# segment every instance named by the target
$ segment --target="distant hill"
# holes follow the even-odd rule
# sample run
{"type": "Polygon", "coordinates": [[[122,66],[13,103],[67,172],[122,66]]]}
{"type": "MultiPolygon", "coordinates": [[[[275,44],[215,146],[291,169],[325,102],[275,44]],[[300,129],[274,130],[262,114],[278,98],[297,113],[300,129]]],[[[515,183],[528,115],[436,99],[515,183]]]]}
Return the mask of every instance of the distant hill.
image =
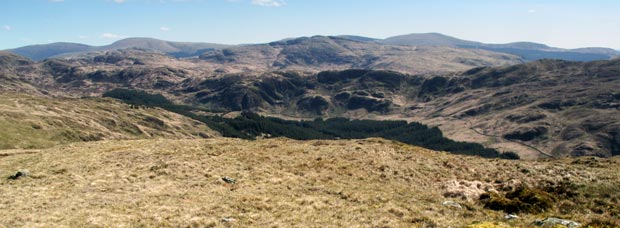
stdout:
{"type": "Polygon", "coordinates": [[[423,33],[419,34],[412,34],[390,37],[380,41],[381,42],[387,44],[397,45],[418,46],[452,46],[456,47],[461,46],[472,46],[481,45],[482,43],[470,41],[463,40],[456,38],[437,33],[423,33]]]}
{"type": "Polygon", "coordinates": [[[380,39],[373,38],[361,36],[349,35],[339,35],[341,36],[337,36],[337,37],[351,40],[365,42],[377,42],[382,40],[380,39]]]}
{"type": "Polygon", "coordinates": [[[7,51],[38,61],[52,57],[73,55],[83,53],[99,51],[107,51],[131,48],[137,48],[157,51],[162,52],[175,57],[186,57],[197,56],[205,52],[230,46],[221,44],[205,43],[179,42],[166,41],[150,38],[127,38],[105,46],[92,46],[75,43],[64,43],[66,42],[27,46],[8,50],[7,51]]]}
{"type": "Polygon", "coordinates": [[[200,59],[210,63],[219,65],[223,71],[230,71],[232,67],[256,71],[273,70],[291,70],[312,71],[335,70],[354,68],[363,69],[377,69],[392,70],[413,73],[444,72],[466,70],[476,66],[492,66],[516,64],[523,62],[520,58],[513,55],[482,50],[465,49],[456,47],[415,47],[391,45],[374,42],[370,42],[371,38],[356,37],[315,36],[290,39],[263,44],[236,46],[219,50],[210,51],[200,55],[200,59]]]}
{"type": "Polygon", "coordinates": [[[11,66],[15,66],[31,64],[33,62],[32,61],[19,55],[14,54],[10,52],[2,51],[0,51],[0,66],[6,67],[11,66]]]}
{"type": "Polygon", "coordinates": [[[188,42],[177,42],[167,41],[150,38],[128,38],[116,42],[112,44],[98,48],[99,51],[116,50],[120,49],[135,48],[147,49],[160,51],[175,57],[184,57],[197,56],[208,51],[229,47],[228,45],[210,43],[188,42]]]}
{"type": "Polygon", "coordinates": [[[529,42],[519,42],[503,44],[488,44],[479,42],[463,40],[453,37],[437,33],[421,33],[417,34],[411,34],[392,37],[381,40],[373,41],[388,44],[410,46],[447,46],[474,49],[481,49],[518,55],[527,61],[533,61],[543,59],[555,59],[573,61],[584,61],[607,60],[616,56],[620,56],[620,52],[609,48],[592,47],[573,49],[566,49],[551,47],[544,44],[529,42]]]}
{"type": "Polygon", "coordinates": [[[53,56],[71,53],[95,51],[97,47],[82,44],[74,43],[68,43],[62,42],[60,43],[56,43],[36,45],[26,46],[14,49],[8,50],[7,51],[29,58],[36,61],[42,60],[53,56]]]}
{"type": "MultiPolygon", "coordinates": [[[[150,38],[127,38],[105,46],[92,46],[75,43],[57,43],[27,46],[13,49],[7,51],[38,61],[52,57],[65,57],[90,52],[134,48],[158,51],[174,57],[193,57],[213,51],[229,48],[233,50],[245,49],[246,50],[260,48],[274,44],[291,46],[301,41],[317,41],[322,37],[334,40],[338,39],[353,42],[360,42],[355,45],[358,50],[367,50],[376,49],[378,45],[417,46],[415,47],[432,46],[485,50],[516,55],[527,61],[533,61],[543,59],[555,59],[573,61],[584,61],[607,60],[620,55],[620,51],[608,48],[598,47],[589,47],[573,49],[566,49],[551,47],[544,44],[529,42],[518,42],[503,44],[490,44],[473,41],[464,40],[438,33],[416,33],[380,39],[355,35],[323,36],[289,38],[265,44],[241,45],[227,45],[210,43],[188,42],[177,42],[167,41],[150,38]]],[[[252,57],[264,57],[270,53],[268,49],[261,49],[266,52],[252,57]]]]}

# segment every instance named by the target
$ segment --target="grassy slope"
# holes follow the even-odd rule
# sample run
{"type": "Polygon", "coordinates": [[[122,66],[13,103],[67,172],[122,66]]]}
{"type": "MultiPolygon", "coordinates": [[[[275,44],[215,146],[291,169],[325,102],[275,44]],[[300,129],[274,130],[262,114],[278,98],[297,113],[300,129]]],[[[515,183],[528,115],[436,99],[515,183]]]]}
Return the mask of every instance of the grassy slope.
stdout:
{"type": "MultiPolygon", "coordinates": [[[[558,182],[564,179],[579,185],[580,201],[568,213],[557,208],[538,215],[521,214],[521,218],[506,223],[516,226],[527,226],[535,219],[551,216],[561,216],[583,222],[596,218],[618,219],[618,210],[607,206],[618,202],[620,177],[618,173],[618,157],[609,160],[584,158],[534,162],[487,159],[441,153],[381,139],[324,141],[298,141],[286,139],[274,139],[251,141],[223,138],[201,140],[144,140],[87,142],[64,145],[40,151],[3,151],[0,163],[0,226],[13,227],[23,226],[34,227],[221,227],[411,227],[422,226],[425,221],[431,221],[441,227],[460,227],[480,221],[502,221],[504,213],[485,209],[473,198],[444,198],[444,194],[453,187],[473,193],[486,186],[497,190],[513,186],[520,182],[533,186],[548,182],[558,182]],[[442,206],[444,200],[452,200],[462,203],[468,209],[453,209],[442,206]],[[29,170],[30,176],[16,180],[5,179],[19,170],[29,170]],[[223,183],[222,176],[237,179],[237,184],[223,183]],[[603,215],[592,212],[599,205],[605,209],[603,215]]],[[[571,204],[566,200],[559,200],[556,205],[571,204]]]]}
{"type": "Polygon", "coordinates": [[[201,133],[205,136],[217,135],[201,123],[179,115],[159,109],[133,109],[128,105],[116,101],[112,99],[100,99],[96,98],[90,99],[52,99],[22,95],[5,94],[0,94],[0,145],[0,149],[27,148],[44,148],[63,143],[81,141],[91,141],[107,139],[140,139],[156,137],[177,138],[199,138],[201,133]]]}

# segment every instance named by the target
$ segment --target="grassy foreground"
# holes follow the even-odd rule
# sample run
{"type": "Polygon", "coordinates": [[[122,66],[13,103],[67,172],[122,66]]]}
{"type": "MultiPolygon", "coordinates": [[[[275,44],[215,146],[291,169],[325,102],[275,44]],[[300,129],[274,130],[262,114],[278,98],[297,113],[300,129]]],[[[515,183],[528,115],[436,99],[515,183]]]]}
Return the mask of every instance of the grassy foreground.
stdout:
{"type": "Polygon", "coordinates": [[[41,150],[20,150],[0,151],[0,227],[465,227],[472,224],[482,227],[528,227],[534,220],[553,216],[570,219],[584,224],[596,219],[617,223],[620,179],[618,158],[606,159],[584,158],[533,162],[490,159],[442,153],[381,139],[321,141],[298,141],[280,138],[252,141],[224,138],[177,140],[152,139],[144,140],[83,142],[63,145],[41,150]],[[520,185],[542,188],[550,184],[572,183],[570,198],[560,191],[552,192],[551,208],[535,213],[517,213],[518,219],[504,220],[506,213],[485,208],[477,196],[488,191],[503,194],[520,185]],[[25,169],[29,175],[12,180],[6,178],[25,169]],[[445,200],[461,203],[462,209],[444,206],[445,200]]]}

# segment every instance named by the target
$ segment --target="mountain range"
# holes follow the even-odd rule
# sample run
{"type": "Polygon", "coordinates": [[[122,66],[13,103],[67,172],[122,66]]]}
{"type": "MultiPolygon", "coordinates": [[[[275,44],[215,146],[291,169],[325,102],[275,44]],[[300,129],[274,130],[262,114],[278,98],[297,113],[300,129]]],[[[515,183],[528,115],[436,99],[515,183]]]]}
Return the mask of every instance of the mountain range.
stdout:
{"type": "Polygon", "coordinates": [[[178,42],[166,41],[150,38],[127,38],[113,43],[109,45],[101,46],[92,46],[83,44],[62,42],[47,44],[26,46],[8,50],[7,51],[38,61],[48,58],[67,56],[100,51],[108,51],[131,48],[139,48],[159,51],[177,57],[186,57],[195,56],[210,50],[228,47],[229,45],[206,43],[178,42]]]}
{"type": "Polygon", "coordinates": [[[518,55],[527,61],[532,61],[542,59],[558,59],[572,61],[583,61],[606,60],[620,55],[620,52],[609,48],[592,47],[586,48],[566,49],[551,47],[544,44],[529,42],[518,42],[503,44],[490,44],[473,41],[464,40],[437,33],[426,33],[424,34],[411,34],[392,37],[382,40],[378,40],[375,42],[398,45],[419,46],[445,46],[458,47],[470,49],[481,49],[518,55]]]}
{"type": "Polygon", "coordinates": [[[108,91],[118,88],[135,89],[163,95],[174,102],[225,112],[250,111],[283,118],[345,117],[354,119],[399,120],[415,121],[438,127],[451,139],[479,143],[504,151],[515,151],[523,158],[556,157],[594,155],[604,157],[620,155],[620,113],[620,96],[616,88],[620,87],[620,59],[589,62],[575,62],[560,60],[544,60],[522,63],[514,55],[447,47],[425,47],[420,50],[410,46],[372,46],[361,42],[329,37],[314,37],[284,41],[262,45],[251,45],[210,51],[197,58],[181,59],[143,49],[131,49],[92,53],[71,58],[57,58],[36,62],[5,52],[0,59],[0,90],[56,97],[97,97],[108,91]],[[374,56],[387,64],[361,66],[360,62],[369,62],[362,57],[374,56]],[[470,59],[494,59],[493,55],[506,58],[487,63],[470,59]],[[452,53],[453,59],[429,53],[439,52],[452,53]],[[455,58],[461,60],[461,65],[454,65],[455,58]],[[412,53],[399,56],[393,53],[412,53]],[[405,61],[416,57],[419,61],[405,61]],[[383,47],[391,47],[387,52],[383,47]]]}
{"type": "MultiPolygon", "coordinates": [[[[333,39],[337,38],[360,42],[372,45],[382,44],[390,45],[424,47],[425,46],[437,46],[485,50],[516,55],[520,57],[525,61],[532,61],[546,58],[573,61],[583,61],[606,60],[620,55],[620,51],[609,48],[592,47],[573,49],[566,49],[551,47],[544,44],[529,42],[519,42],[503,44],[490,44],[465,40],[437,33],[418,33],[391,37],[384,39],[380,39],[351,35],[343,35],[329,38],[333,39]]],[[[256,45],[228,45],[208,43],[174,42],[148,38],[129,38],[104,46],[92,46],[75,43],[57,43],[28,46],[7,50],[37,61],[53,57],[65,57],[87,52],[100,51],[106,51],[130,48],[139,48],[153,50],[165,53],[175,57],[193,57],[202,55],[206,52],[228,48],[237,49],[244,46],[258,46],[256,45]]],[[[270,44],[285,43],[294,40],[310,39],[312,37],[302,37],[273,42],[270,44]]]]}

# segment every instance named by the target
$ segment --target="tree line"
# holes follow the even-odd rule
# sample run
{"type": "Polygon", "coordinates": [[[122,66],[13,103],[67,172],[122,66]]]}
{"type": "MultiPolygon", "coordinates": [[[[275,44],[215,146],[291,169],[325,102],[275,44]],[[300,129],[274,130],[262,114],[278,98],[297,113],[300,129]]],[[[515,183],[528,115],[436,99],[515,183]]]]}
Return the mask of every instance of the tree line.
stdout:
{"type": "Polygon", "coordinates": [[[252,140],[258,137],[285,137],[300,140],[325,139],[359,139],[373,137],[378,137],[393,140],[434,150],[445,151],[456,154],[479,156],[489,158],[519,159],[518,155],[512,152],[501,153],[494,149],[488,148],[476,143],[460,142],[446,138],[436,126],[431,128],[419,123],[394,120],[353,120],[345,118],[316,119],[309,121],[298,121],[286,120],[278,118],[261,116],[255,113],[245,112],[234,118],[226,118],[215,115],[199,115],[193,112],[198,110],[207,111],[196,107],[175,104],[159,94],[151,94],[141,91],[126,89],[115,89],[105,93],[104,96],[119,99],[129,104],[150,107],[159,107],[194,119],[203,122],[212,129],[219,132],[225,137],[232,137],[252,140]]]}

